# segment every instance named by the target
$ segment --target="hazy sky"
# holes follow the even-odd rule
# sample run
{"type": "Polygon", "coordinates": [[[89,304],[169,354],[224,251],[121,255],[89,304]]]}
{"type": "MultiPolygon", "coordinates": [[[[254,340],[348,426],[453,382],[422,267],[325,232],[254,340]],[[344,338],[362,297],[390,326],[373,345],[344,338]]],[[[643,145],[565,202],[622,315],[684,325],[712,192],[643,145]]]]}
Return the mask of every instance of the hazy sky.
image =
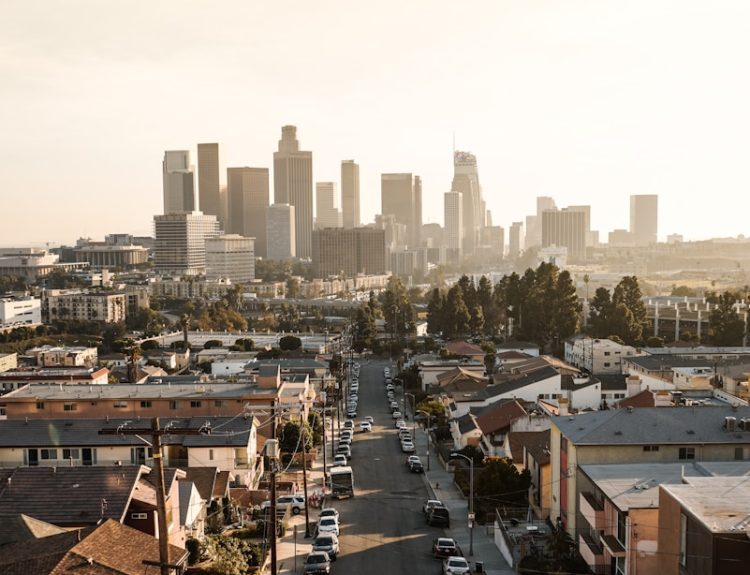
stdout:
{"type": "Polygon", "coordinates": [[[678,231],[691,239],[747,233],[750,142],[750,3],[746,0],[437,1],[433,0],[325,1],[203,1],[1,0],[0,5],[0,169],[2,175],[0,245],[74,241],[79,235],[101,238],[106,232],[152,233],[152,215],[162,211],[161,161],[164,149],[195,149],[198,142],[220,142],[221,166],[270,166],[283,124],[296,124],[303,149],[313,150],[315,181],[339,180],[341,159],[354,159],[360,163],[363,219],[370,222],[380,206],[380,172],[412,171],[424,179],[424,222],[442,222],[443,192],[449,191],[452,175],[452,143],[477,155],[483,191],[496,223],[506,226],[534,210],[536,195],[553,195],[559,206],[591,203],[593,229],[627,228],[630,193],[659,193],[659,237],[678,231]]]}

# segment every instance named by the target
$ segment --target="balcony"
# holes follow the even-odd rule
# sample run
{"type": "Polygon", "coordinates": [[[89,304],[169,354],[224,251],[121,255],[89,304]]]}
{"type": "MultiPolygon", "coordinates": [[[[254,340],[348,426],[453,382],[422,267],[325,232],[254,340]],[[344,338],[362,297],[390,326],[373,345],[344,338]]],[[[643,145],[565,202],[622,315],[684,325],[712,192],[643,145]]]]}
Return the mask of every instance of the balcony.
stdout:
{"type": "Polygon", "coordinates": [[[579,552],[581,556],[586,562],[593,572],[598,573],[606,565],[603,548],[599,541],[597,540],[588,533],[583,533],[579,535],[579,552]]]}
{"type": "Polygon", "coordinates": [[[614,535],[602,535],[601,540],[604,546],[612,557],[623,558],[626,556],[626,549],[614,535]]]}
{"type": "Polygon", "coordinates": [[[605,528],[605,518],[603,505],[597,501],[595,497],[589,492],[581,492],[579,498],[579,507],[581,514],[585,517],[591,528],[597,531],[603,531],[605,528]]]}

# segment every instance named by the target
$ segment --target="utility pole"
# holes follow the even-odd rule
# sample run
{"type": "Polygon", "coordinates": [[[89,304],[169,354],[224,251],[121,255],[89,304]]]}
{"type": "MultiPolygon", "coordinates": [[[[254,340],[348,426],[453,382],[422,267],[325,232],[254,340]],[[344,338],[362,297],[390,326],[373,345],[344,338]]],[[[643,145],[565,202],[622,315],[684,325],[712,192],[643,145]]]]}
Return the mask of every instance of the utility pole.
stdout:
{"type": "MultiPolygon", "coordinates": [[[[271,516],[270,520],[271,526],[271,575],[277,575],[277,541],[276,492],[276,484],[277,462],[274,457],[269,457],[271,469],[271,503],[270,508],[271,516]]],[[[276,398],[274,398],[272,405],[272,438],[276,444],[277,436],[277,409],[276,398]]]]}
{"type": "Polygon", "coordinates": [[[208,422],[199,428],[175,428],[170,425],[162,429],[158,417],[153,417],[151,427],[135,428],[122,425],[116,428],[100,429],[99,435],[131,435],[135,436],[150,435],[152,439],[152,445],[156,476],[156,492],[159,538],[158,536],[160,557],[159,565],[161,575],[169,575],[177,566],[170,563],[169,554],[169,538],[166,509],[166,499],[161,440],[163,435],[207,435],[211,433],[210,423],[208,422]]]}
{"type": "Polygon", "coordinates": [[[300,411],[300,430],[302,447],[303,465],[303,485],[305,504],[305,538],[310,538],[309,513],[308,497],[307,478],[307,462],[308,458],[307,445],[308,438],[307,436],[306,423],[304,420],[304,412],[302,408],[300,411]]]}

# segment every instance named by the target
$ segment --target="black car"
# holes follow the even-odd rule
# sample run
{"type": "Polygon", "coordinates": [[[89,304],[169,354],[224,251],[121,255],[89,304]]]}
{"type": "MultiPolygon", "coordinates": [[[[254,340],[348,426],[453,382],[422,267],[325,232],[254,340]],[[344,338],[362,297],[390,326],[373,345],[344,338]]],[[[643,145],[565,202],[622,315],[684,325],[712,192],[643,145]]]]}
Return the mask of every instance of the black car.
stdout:
{"type": "Polygon", "coordinates": [[[413,473],[421,474],[425,471],[423,466],[421,462],[415,461],[417,462],[411,462],[409,465],[409,470],[413,473]]]}
{"type": "Polygon", "coordinates": [[[448,509],[443,506],[436,506],[431,508],[427,516],[427,524],[432,526],[448,528],[450,527],[450,518],[448,509]]]}

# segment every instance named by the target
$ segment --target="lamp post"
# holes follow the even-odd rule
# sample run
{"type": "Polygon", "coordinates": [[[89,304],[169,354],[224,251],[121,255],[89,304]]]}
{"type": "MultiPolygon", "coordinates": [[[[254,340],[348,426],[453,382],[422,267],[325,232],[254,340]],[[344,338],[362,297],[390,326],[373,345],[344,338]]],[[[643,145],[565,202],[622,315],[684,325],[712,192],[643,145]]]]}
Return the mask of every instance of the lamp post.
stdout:
{"type": "Polygon", "coordinates": [[[412,434],[415,438],[415,431],[416,433],[415,426],[414,415],[416,415],[416,407],[415,398],[414,394],[408,392],[404,392],[404,413],[406,413],[406,409],[407,405],[406,400],[406,396],[410,396],[412,399],[412,424],[413,422],[412,429],[412,434]]]}
{"type": "Polygon", "coordinates": [[[450,456],[454,458],[460,457],[467,460],[470,465],[470,490],[469,513],[470,546],[469,555],[473,557],[473,538],[474,516],[474,483],[473,479],[474,475],[474,463],[473,459],[463,454],[455,452],[452,452],[450,456]]]}
{"type": "Polygon", "coordinates": [[[416,410],[416,413],[421,413],[427,415],[428,420],[427,421],[427,471],[430,471],[430,444],[431,438],[430,434],[431,426],[431,413],[423,410],[416,410]]]}

